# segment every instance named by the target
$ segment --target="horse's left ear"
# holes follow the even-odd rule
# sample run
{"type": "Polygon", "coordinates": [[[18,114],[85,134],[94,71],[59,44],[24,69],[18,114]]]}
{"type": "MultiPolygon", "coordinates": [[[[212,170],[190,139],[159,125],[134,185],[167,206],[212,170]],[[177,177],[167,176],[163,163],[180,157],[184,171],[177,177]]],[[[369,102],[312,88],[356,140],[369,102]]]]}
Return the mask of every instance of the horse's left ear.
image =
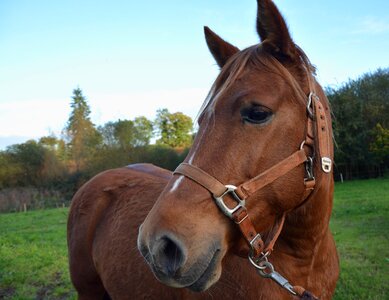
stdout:
{"type": "Polygon", "coordinates": [[[224,66],[228,59],[236,53],[239,52],[239,49],[224,40],[206,26],[204,26],[204,32],[206,41],[209,49],[219,66],[221,68],[224,66]]]}
{"type": "Polygon", "coordinates": [[[285,21],[275,4],[270,0],[257,0],[258,5],[257,22],[257,31],[261,39],[264,48],[269,51],[274,55],[280,58],[289,58],[294,59],[297,55],[296,47],[291,37],[285,21]]]}

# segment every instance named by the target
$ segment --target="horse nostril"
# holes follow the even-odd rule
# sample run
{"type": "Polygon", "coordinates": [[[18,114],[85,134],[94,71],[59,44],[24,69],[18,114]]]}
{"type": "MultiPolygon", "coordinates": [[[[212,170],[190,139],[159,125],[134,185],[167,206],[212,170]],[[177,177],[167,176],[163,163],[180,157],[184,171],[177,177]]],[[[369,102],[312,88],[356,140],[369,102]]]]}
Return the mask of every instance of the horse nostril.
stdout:
{"type": "Polygon", "coordinates": [[[156,262],[161,272],[170,277],[173,277],[182,265],[184,264],[185,258],[184,252],[182,247],[178,241],[175,241],[171,238],[167,236],[163,236],[159,241],[157,247],[155,255],[156,262]]]}

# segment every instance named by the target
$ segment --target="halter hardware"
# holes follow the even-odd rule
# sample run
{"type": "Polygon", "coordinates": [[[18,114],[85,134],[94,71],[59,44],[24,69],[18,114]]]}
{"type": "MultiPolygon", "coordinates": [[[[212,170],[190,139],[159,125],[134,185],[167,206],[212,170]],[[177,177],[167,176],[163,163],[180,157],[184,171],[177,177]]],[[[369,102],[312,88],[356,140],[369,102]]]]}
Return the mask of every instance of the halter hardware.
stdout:
{"type": "Polygon", "coordinates": [[[259,265],[264,268],[262,268],[257,270],[257,271],[262,277],[271,279],[279,285],[284,288],[289,292],[294,295],[298,295],[297,294],[293,287],[288,281],[287,279],[280,274],[274,270],[274,267],[270,262],[266,261],[261,261],[259,265]],[[267,273],[266,270],[270,270],[267,273]]]}
{"type": "MultiPolygon", "coordinates": [[[[218,196],[213,195],[215,202],[219,208],[225,215],[231,219],[233,219],[233,214],[241,208],[245,208],[245,200],[240,199],[240,197],[236,194],[235,189],[236,191],[237,187],[233,185],[225,185],[226,189],[226,190],[222,195],[218,196]],[[230,194],[232,199],[237,202],[237,205],[233,208],[229,208],[225,203],[223,199],[223,197],[227,195],[228,194],[230,194]]],[[[243,221],[242,219],[241,222],[243,221]]]]}
{"type": "Polygon", "coordinates": [[[327,173],[331,172],[332,160],[328,157],[322,157],[321,160],[322,170],[326,173],[327,173]]]}
{"type": "Polygon", "coordinates": [[[308,155],[307,160],[305,163],[305,168],[307,177],[303,179],[305,180],[303,181],[310,181],[315,179],[313,172],[313,158],[309,156],[308,155]]]}
{"type": "Polygon", "coordinates": [[[313,98],[318,99],[319,99],[314,92],[310,92],[310,94],[309,94],[306,108],[308,117],[313,120],[314,120],[315,116],[314,113],[313,98]]]}

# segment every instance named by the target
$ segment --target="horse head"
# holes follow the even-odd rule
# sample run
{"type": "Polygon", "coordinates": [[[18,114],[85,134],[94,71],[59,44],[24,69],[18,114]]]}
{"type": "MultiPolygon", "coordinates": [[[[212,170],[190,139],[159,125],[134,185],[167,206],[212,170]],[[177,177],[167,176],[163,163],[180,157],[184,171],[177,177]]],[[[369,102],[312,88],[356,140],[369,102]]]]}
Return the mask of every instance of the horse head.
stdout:
{"type": "MultiPolygon", "coordinates": [[[[138,248],[159,280],[172,287],[186,287],[195,291],[204,291],[221,278],[222,262],[227,253],[247,255],[250,251],[250,242],[255,243],[254,237],[243,236],[235,223],[243,222],[243,216],[236,222],[231,221],[236,211],[242,207],[249,214],[250,226],[262,235],[260,249],[273,242],[277,230],[281,228],[286,214],[291,214],[298,208],[304,205],[313,187],[307,187],[307,182],[314,181],[312,173],[316,176],[316,190],[332,180],[330,174],[331,162],[321,162],[320,146],[312,131],[325,130],[324,143],[329,161],[332,156],[331,127],[318,129],[318,124],[310,114],[314,109],[312,97],[322,98],[322,106],[316,109],[323,110],[321,117],[325,125],[330,123],[329,109],[323,91],[314,78],[314,69],[304,53],[293,41],[283,18],[271,0],[258,0],[257,30],[262,43],[241,50],[225,41],[205,26],[206,43],[221,70],[204,103],[198,118],[199,129],[183,168],[176,171],[140,228],[138,239],[138,248]],[[218,183],[223,183],[221,195],[217,195],[218,183]],[[267,178],[251,183],[259,175],[267,178]],[[291,166],[292,159],[299,159],[291,166]],[[258,184],[262,187],[252,189],[258,184]]],[[[247,229],[240,227],[242,232],[247,229]]]]}

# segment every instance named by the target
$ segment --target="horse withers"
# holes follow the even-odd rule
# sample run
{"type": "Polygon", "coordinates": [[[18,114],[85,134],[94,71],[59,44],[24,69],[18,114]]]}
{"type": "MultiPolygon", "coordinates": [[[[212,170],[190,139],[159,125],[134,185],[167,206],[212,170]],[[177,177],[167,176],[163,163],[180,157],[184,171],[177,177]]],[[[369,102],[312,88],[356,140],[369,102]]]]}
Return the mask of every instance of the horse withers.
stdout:
{"type": "Polygon", "coordinates": [[[258,0],[257,30],[261,40],[260,44],[241,50],[226,42],[206,27],[205,32],[207,44],[221,70],[201,110],[198,131],[192,147],[183,164],[173,173],[148,164],[140,164],[101,173],[85,184],[73,198],[68,224],[68,241],[71,278],[80,299],[284,299],[330,299],[334,292],[339,272],[338,256],[329,226],[333,197],[333,183],[332,170],[333,152],[331,119],[328,100],[314,76],[314,69],[305,54],[292,40],[284,20],[272,0],[258,0]]]}

